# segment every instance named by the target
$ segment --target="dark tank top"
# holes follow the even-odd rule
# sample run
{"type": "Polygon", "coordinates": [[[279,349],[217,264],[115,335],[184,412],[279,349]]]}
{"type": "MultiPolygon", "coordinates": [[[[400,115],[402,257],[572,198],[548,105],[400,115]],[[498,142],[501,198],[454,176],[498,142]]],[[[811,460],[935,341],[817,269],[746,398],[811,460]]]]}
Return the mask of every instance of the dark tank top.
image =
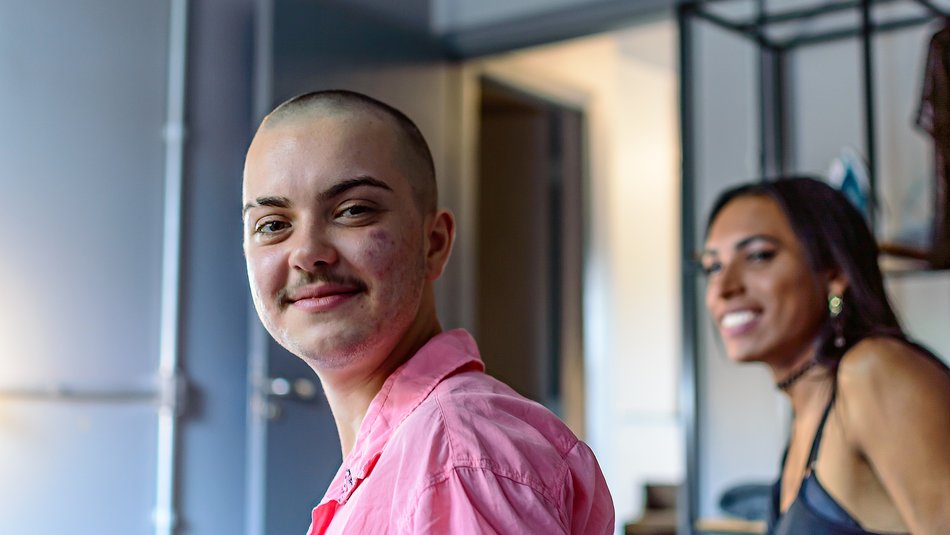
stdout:
{"type": "Polygon", "coordinates": [[[824,427],[835,398],[834,392],[823,414],[811,446],[804,477],[795,500],[784,514],[780,514],[780,506],[781,476],[772,489],[768,521],[768,534],[773,535],[886,535],[879,532],[867,531],[827,492],[816,477],[814,470],[824,427]]]}

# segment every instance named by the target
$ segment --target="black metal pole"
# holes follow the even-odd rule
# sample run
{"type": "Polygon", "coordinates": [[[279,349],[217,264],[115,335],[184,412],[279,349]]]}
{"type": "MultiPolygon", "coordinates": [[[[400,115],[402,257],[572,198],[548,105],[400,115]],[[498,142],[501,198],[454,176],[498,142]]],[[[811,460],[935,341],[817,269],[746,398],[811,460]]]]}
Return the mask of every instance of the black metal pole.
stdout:
{"type": "Polygon", "coordinates": [[[772,105],[774,100],[770,94],[772,88],[767,78],[769,70],[769,49],[764,46],[762,34],[765,30],[764,26],[765,10],[764,0],[756,0],[756,23],[757,31],[756,46],[758,50],[758,60],[756,68],[758,86],[759,112],[759,178],[764,180],[771,174],[770,157],[771,141],[769,131],[771,123],[770,114],[772,105]]]}
{"type": "Polygon", "coordinates": [[[785,49],[777,46],[773,51],[772,78],[775,89],[776,100],[775,121],[777,171],[782,176],[787,176],[789,169],[789,161],[792,147],[789,146],[791,138],[789,120],[790,116],[788,112],[790,107],[788,100],[787,84],[789,80],[788,76],[787,61],[788,56],[785,49]]]}
{"type": "Polygon", "coordinates": [[[681,304],[683,345],[682,350],[682,369],[680,391],[680,410],[685,436],[685,481],[680,494],[681,505],[678,509],[678,534],[691,535],[698,515],[699,493],[699,432],[698,403],[700,388],[699,380],[698,335],[696,306],[697,285],[693,255],[695,250],[695,136],[693,115],[695,98],[694,93],[694,77],[692,59],[692,31],[693,5],[686,3],[678,5],[677,14],[679,33],[679,86],[681,157],[681,304]]]}
{"type": "Polygon", "coordinates": [[[757,19],[761,25],[757,40],[759,59],[757,66],[759,106],[759,175],[762,180],[773,179],[784,174],[786,170],[786,95],[784,88],[785,78],[785,52],[783,48],[770,41],[764,33],[766,25],[766,9],[764,0],[757,0],[757,19]]]}
{"type": "Polygon", "coordinates": [[[868,202],[869,224],[873,230],[876,226],[877,180],[876,135],[874,88],[873,54],[872,43],[871,0],[861,0],[861,31],[864,72],[863,80],[864,84],[865,141],[866,155],[867,159],[869,196],[868,202]]]}

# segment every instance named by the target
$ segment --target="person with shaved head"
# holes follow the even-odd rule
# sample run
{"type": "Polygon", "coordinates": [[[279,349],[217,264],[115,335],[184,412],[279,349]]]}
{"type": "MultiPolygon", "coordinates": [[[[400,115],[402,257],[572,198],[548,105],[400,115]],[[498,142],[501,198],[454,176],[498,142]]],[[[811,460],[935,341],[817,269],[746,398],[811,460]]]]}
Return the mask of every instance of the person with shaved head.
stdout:
{"type": "Polygon", "coordinates": [[[436,312],[433,283],[443,271],[453,246],[455,221],[451,213],[437,208],[437,189],[433,161],[425,139],[412,121],[399,110],[363,94],[340,90],[308,93],[285,101],[263,120],[246,155],[243,190],[243,241],[253,302],[264,326],[277,342],[305,361],[319,377],[336,422],[344,460],[325,495],[312,512],[309,535],[353,533],[421,534],[530,533],[608,534],[614,532],[614,510],[605,479],[591,450],[548,410],[485,374],[475,340],[463,329],[443,331],[436,312]]]}

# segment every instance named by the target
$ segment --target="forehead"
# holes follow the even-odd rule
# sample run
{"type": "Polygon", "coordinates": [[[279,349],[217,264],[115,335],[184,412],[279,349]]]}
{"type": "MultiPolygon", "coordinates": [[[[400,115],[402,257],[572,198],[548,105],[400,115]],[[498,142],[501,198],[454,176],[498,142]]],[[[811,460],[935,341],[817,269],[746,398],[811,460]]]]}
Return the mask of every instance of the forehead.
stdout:
{"type": "Polygon", "coordinates": [[[276,124],[263,124],[255,136],[247,153],[244,174],[245,199],[260,194],[272,194],[269,190],[298,186],[318,188],[333,182],[361,176],[369,176],[386,183],[395,191],[406,190],[408,183],[398,164],[398,138],[392,126],[383,118],[366,113],[343,113],[339,114],[310,115],[282,120],[276,124]]]}
{"type": "Polygon", "coordinates": [[[760,195],[747,195],[732,200],[726,204],[716,217],[711,226],[706,240],[707,248],[716,248],[713,246],[725,246],[753,235],[766,235],[787,243],[797,243],[798,241],[784,212],[777,202],[768,196],[760,195]]]}

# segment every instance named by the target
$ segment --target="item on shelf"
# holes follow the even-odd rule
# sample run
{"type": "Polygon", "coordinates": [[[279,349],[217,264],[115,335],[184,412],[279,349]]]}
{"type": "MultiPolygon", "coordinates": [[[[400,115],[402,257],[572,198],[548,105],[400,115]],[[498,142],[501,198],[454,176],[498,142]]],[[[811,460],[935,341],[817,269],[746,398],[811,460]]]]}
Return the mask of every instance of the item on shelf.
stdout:
{"type": "Polygon", "coordinates": [[[859,155],[855,149],[846,146],[842,148],[838,156],[833,160],[828,173],[828,182],[841,191],[848,199],[862,214],[867,222],[871,224],[870,217],[870,183],[865,159],[859,155]]]}

